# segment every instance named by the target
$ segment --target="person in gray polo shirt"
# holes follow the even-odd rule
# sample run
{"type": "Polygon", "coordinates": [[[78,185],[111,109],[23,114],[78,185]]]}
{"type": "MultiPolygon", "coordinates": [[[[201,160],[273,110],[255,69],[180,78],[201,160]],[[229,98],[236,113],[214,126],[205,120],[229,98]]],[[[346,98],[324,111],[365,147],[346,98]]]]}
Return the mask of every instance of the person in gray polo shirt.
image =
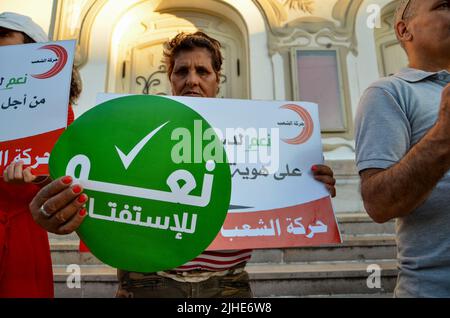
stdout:
{"type": "Polygon", "coordinates": [[[375,222],[382,223],[396,218],[399,272],[394,297],[450,297],[450,84],[450,0],[401,0],[397,10],[395,20],[395,32],[409,59],[409,65],[396,74],[373,83],[362,96],[356,118],[356,162],[361,180],[361,193],[366,211],[375,222]]]}

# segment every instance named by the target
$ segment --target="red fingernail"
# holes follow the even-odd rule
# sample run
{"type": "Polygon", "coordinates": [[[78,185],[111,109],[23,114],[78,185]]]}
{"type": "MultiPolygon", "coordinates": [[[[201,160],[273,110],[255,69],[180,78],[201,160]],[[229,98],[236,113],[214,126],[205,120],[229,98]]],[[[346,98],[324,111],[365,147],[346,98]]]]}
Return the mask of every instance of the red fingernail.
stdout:
{"type": "Polygon", "coordinates": [[[78,202],[78,203],[82,204],[86,202],[87,200],[87,196],[84,194],[83,194],[79,196],[77,200],[78,202]]]}
{"type": "Polygon", "coordinates": [[[85,208],[84,208],[80,210],[79,215],[82,216],[86,215],[86,211],[87,212],[85,208]]]}
{"type": "Polygon", "coordinates": [[[82,190],[80,186],[78,185],[76,185],[72,187],[72,191],[76,194],[82,193],[81,192],[82,190]]]}
{"type": "Polygon", "coordinates": [[[313,171],[317,171],[317,165],[316,167],[315,165],[311,167],[312,172],[313,171]]]}
{"type": "Polygon", "coordinates": [[[65,185],[66,183],[66,185],[71,183],[72,181],[72,177],[68,176],[67,176],[63,178],[62,181],[65,185]]]}

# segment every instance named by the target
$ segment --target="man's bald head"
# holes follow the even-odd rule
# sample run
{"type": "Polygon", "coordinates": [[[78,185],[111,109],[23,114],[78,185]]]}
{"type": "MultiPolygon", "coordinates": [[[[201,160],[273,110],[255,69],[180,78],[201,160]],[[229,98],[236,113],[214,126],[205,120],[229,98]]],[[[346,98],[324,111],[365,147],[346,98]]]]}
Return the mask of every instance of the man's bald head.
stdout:
{"type": "Polygon", "coordinates": [[[395,13],[394,25],[396,25],[399,21],[403,20],[406,21],[415,15],[414,8],[416,0],[400,0],[398,5],[397,6],[395,13]]]}
{"type": "Polygon", "coordinates": [[[399,0],[397,9],[395,15],[395,22],[394,29],[398,40],[407,53],[410,64],[414,67],[421,69],[448,69],[450,62],[450,56],[448,53],[450,49],[450,0],[399,0]]]}

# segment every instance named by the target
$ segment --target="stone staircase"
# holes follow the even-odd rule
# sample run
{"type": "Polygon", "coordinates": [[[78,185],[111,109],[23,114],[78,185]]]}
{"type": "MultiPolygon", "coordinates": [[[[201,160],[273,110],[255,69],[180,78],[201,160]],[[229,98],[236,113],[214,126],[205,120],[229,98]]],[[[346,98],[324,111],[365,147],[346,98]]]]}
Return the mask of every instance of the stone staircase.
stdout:
{"type": "Polygon", "coordinates": [[[264,250],[256,251],[248,268],[256,296],[263,297],[327,297],[331,296],[338,297],[390,297],[394,288],[397,274],[396,265],[396,248],[394,232],[394,223],[380,225],[373,223],[363,213],[357,214],[337,215],[343,235],[343,243],[339,245],[272,250],[264,250]],[[368,277],[373,271],[368,272],[369,265],[377,265],[381,272],[381,288],[370,289],[367,284],[368,277]]]}
{"type": "MultiPolygon", "coordinates": [[[[397,276],[396,259],[396,247],[394,231],[394,222],[383,224],[375,224],[363,211],[358,192],[358,178],[351,162],[329,162],[336,174],[338,195],[333,202],[343,239],[343,244],[312,247],[280,249],[255,250],[247,267],[255,297],[391,297],[397,276]],[[373,271],[368,270],[370,265],[376,265],[380,272],[380,288],[368,288],[367,281],[373,271]]],[[[114,297],[117,287],[116,270],[103,264],[91,254],[78,252],[78,239],[76,234],[64,236],[50,235],[52,258],[54,266],[55,297],[114,297]],[[78,264],[81,269],[81,288],[69,288],[67,284],[71,271],[70,264],[78,264]]]]}
{"type": "MultiPolygon", "coordinates": [[[[247,267],[256,297],[281,297],[340,296],[347,297],[354,295],[360,296],[382,296],[389,297],[395,284],[396,276],[396,247],[393,233],[394,227],[393,222],[381,225],[373,223],[367,216],[361,213],[338,214],[338,219],[343,235],[343,244],[300,248],[255,250],[247,267]],[[366,282],[369,275],[367,269],[370,264],[377,264],[381,269],[381,289],[368,289],[366,282]]],[[[62,237],[51,236],[52,258],[54,266],[55,288],[56,297],[113,297],[117,287],[116,270],[103,264],[91,254],[78,252],[78,241],[75,235],[62,237]],[[80,265],[82,277],[81,284],[82,289],[68,289],[66,282],[71,272],[69,264],[76,264],[80,265]]]]}

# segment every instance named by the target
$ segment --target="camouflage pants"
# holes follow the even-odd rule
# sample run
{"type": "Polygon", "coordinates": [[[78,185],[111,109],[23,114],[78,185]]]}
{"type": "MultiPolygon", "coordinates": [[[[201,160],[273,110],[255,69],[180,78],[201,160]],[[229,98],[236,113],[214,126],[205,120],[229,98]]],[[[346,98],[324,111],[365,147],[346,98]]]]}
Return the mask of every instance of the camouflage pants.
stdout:
{"type": "Polygon", "coordinates": [[[254,297],[250,288],[248,273],[244,271],[236,274],[232,273],[222,276],[214,276],[204,281],[196,283],[185,282],[181,282],[168,278],[160,276],[155,273],[144,274],[138,273],[132,273],[118,270],[119,286],[116,297],[121,298],[249,298],[254,297]]]}

